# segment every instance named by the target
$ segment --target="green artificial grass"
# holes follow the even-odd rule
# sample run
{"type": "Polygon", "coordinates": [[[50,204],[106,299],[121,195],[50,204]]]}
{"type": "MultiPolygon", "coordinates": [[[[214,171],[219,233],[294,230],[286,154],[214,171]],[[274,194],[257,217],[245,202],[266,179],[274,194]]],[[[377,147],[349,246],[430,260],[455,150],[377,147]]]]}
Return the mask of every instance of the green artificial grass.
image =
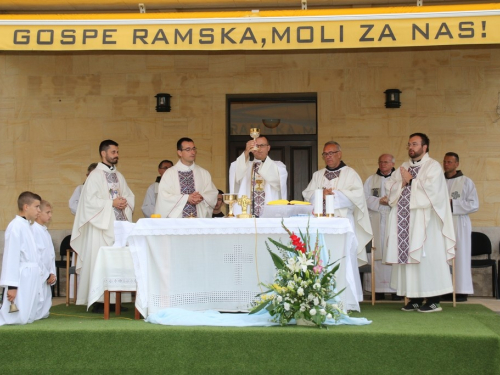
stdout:
{"type": "Polygon", "coordinates": [[[112,312],[110,321],[103,321],[102,316],[86,312],[84,306],[53,306],[50,318],[29,325],[0,327],[0,353],[2,374],[248,374],[456,374],[500,374],[500,316],[481,305],[459,305],[455,308],[443,303],[443,312],[426,314],[400,311],[401,304],[386,303],[374,306],[362,304],[362,313],[352,313],[353,317],[365,317],[374,323],[364,326],[335,326],[324,329],[309,327],[191,327],[155,325],[133,320],[133,307],[128,303],[129,311],[116,318],[112,312]]]}

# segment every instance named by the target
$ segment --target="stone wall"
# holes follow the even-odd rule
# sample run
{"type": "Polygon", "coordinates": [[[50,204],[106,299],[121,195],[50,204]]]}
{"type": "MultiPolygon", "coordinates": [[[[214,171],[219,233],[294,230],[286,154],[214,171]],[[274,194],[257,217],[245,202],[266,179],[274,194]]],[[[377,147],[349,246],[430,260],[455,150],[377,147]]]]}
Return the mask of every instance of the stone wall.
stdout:
{"type": "MultiPolygon", "coordinates": [[[[164,158],[176,160],[175,143],[183,135],[193,138],[199,151],[197,163],[210,171],[217,186],[225,190],[227,183],[226,136],[226,94],[239,94],[316,92],[318,96],[318,144],[334,139],[342,144],[345,162],[356,169],[364,179],[376,171],[378,154],[389,152],[396,156],[398,165],[407,157],[406,146],[408,135],[413,132],[426,132],[431,140],[430,155],[440,161],[446,151],[455,151],[461,156],[461,168],[476,184],[481,204],[480,211],[471,216],[473,224],[495,234],[500,226],[500,147],[500,112],[497,108],[500,88],[500,50],[495,47],[465,47],[437,49],[258,53],[254,52],[220,53],[0,53],[0,229],[4,230],[16,212],[16,198],[22,190],[33,190],[54,204],[53,231],[69,232],[74,218],[68,210],[68,200],[76,186],[84,181],[87,165],[99,160],[98,145],[103,139],[112,138],[120,144],[120,169],[136,196],[135,221],[142,217],[140,207],[148,186],[156,179],[158,162],[164,158]],[[385,109],[383,90],[397,87],[403,92],[401,109],[385,109]],[[172,95],[172,112],[156,113],[154,95],[165,91],[172,95]]],[[[495,252],[498,244],[497,237],[494,242],[495,252]]]]}

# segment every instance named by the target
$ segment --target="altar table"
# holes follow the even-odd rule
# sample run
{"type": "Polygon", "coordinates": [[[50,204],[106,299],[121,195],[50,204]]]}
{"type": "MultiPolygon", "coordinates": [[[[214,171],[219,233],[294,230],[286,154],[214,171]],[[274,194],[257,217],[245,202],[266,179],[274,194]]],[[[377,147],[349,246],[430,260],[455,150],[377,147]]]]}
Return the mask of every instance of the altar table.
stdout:
{"type": "MultiPolygon", "coordinates": [[[[290,239],[281,225],[281,219],[255,219],[140,219],[128,236],[128,242],[134,265],[137,284],[136,307],[144,317],[168,307],[174,307],[192,310],[248,311],[251,303],[257,294],[265,290],[259,283],[274,281],[275,267],[265,245],[268,237],[288,244],[290,239]]],[[[348,219],[334,218],[293,217],[284,219],[285,225],[298,235],[300,229],[304,234],[309,221],[312,246],[317,231],[324,246],[322,257],[330,255],[330,261],[340,260],[340,268],[337,274],[337,290],[346,289],[340,296],[346,310],[360,310],[356,288],[360,289],[359,273],[355,274],[353,268],[357,269],[356,249],[357,242],[348,219]]],[[[270,244],[272,251],[278,252],[274,245],[270,244]]]]}

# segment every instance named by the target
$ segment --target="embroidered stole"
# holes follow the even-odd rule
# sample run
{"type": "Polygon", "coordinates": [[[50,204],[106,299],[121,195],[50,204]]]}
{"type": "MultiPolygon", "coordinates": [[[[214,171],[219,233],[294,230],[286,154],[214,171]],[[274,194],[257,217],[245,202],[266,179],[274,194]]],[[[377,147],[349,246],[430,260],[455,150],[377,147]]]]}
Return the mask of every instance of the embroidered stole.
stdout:
{"type": "MultiPolygon", "coordinates": [[[[329,171],[328,168],[325,172],[324,176],[328,181],[332,181],[334,179],[338,178],[341,172],[341,169],[340,169],[333,171],[329,171]]],[[[326,202],[327,201],[323,200],[323,214],[326,215],[326,202]]]]}
{"type": "MultiPolygon", "coordinates": [[[[116,173],[111,173],[104,171],[104,172],[108,186],[109,193],[112,200],[120,196],[119,183],[118,177],[117,177],[116,173]]],[[[121,210],[115,207],[113,207],[114,212],[116,221],[127,221],[125,213],[121,210]]]]}
{"type": "Polygon", "coordinates": [[[259,218],[262,208],[265,203],[265,192],[263,186],[264,182],[262,178],[258,173],[261,163],[253,163],[252,183],[253,197],[252,196],[253,202],[253,210],[252,214],[259,218]]]}
{"type": "MultiPolygon", "coordinates": [[[[178,171],[181,194],[190,194],[195,192],[195,185],[193,171],[189,170],[190,171],[178,171]]],[[[183,209],[182,213],[182,217],[185,218],[193,217],[197,218],[197,210],[195,205],[188,203],[187,202],[183,209]]]]}
{"type": "MultiPolygon", "coordinates": [[[[411,185],[407,184],[403,189],[397,205],[398,247],[398,264],[404,264],[408,263],[409,251],[409,236],[410,214],[411,185]]],[[[414,180],[416,178],[421,167],[422,166],[415,166],[408,169],[414,180]]]]}

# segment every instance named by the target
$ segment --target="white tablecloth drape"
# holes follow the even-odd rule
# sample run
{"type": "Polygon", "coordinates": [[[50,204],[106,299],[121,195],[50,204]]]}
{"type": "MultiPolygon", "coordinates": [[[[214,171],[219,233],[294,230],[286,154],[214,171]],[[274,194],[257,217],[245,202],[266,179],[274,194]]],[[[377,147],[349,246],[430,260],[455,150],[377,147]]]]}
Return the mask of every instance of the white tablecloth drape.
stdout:
{"type": "MultiPolygon", "coordinates": [[[[103,295],[105,290],[114,291],[136,291],[137,285],[132,258],[128,247],[116,248],[118,247],[101,247],[98,252],[94,269],[92,276],[88,299],[88,308],[96,301],[103,301],[103,295]]],[[[131,302],[131,293],[122,293],[122,302],[131,302]]],[[[110,303],[115,303],[115,293],[111,293],[110,299],[110,303]]]]}
{"type": "MultiPolygon", "coordinates": [[[[281,219],[261,219],[140,219],[128,237],[128,242],[134,265],[138,291],[136,298],[136,307],[145,317],[167,307],[173,307],[191,310],[247,311],[250,303],[263,289],[258,286],[260,282],[273,282],[275,269],[265,244],[268,237],[288,243],[290,239],[281,225],[281,219]]],[[[330,256],[330,261],[340,259],[341,267],[337,274],[337,289],[347,288],[341,296],[345,308],[351,310],[359,310],[359,304],[361,288],[357,266],[356,254],[357,242],[348,220],[339,218],[319,218],[295,217],[284,219],[285,225],[292,231],[299,235],[299,228],[304,234],[309,221],[310,231],[314,241],[317,232],[325,245],[323,253],[330,256]]],[[[270,244],[271,248],[275,251],[274,245],[270,244]]]]}

